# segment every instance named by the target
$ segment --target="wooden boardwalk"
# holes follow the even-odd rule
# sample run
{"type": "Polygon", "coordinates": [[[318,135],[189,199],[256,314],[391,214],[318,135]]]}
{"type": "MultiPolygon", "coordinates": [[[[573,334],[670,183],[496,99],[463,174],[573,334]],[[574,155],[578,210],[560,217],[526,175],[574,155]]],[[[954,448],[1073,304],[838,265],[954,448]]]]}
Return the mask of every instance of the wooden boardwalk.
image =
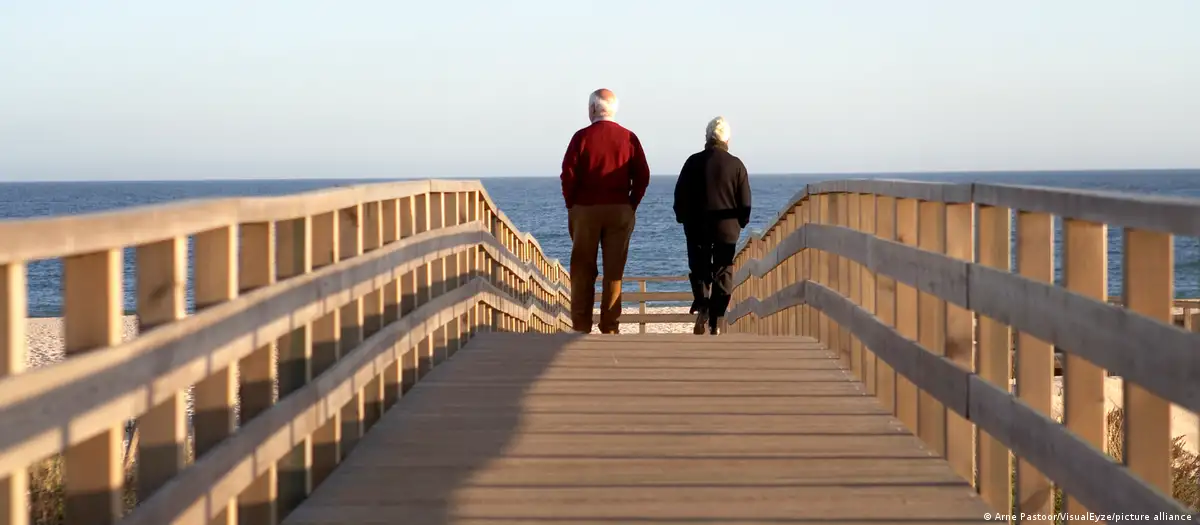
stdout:
{"type": "Polygon", "coordinates": [[[991,510],[943,459],[932,454],[838,365],[837,357],[810,339],[743,335],[709,336],[678,335],[596,336],[484,333],[422,380],[366,434],[347,458],[284,523],[292,525],[341,524],[437,524],[840,523],[977,523],[991,510]]]}

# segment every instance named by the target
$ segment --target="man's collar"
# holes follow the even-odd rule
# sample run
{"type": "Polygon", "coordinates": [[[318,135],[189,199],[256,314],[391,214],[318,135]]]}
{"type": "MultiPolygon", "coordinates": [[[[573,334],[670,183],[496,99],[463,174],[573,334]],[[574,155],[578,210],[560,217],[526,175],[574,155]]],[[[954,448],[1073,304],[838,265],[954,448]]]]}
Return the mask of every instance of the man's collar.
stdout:
{"type": "Polygon", "coordinates": [[[591,121],[594,123],[602,121],[615,122],[615,121],[612,117],[606,116],[601,116],[603,117],[598,117],[591,121]]]}

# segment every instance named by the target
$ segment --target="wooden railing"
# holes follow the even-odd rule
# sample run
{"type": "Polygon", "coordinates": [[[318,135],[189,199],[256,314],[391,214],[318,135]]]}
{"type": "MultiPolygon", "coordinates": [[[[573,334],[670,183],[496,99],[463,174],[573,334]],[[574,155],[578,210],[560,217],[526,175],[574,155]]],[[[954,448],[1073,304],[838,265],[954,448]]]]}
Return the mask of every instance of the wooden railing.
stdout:
{"type": "Polygon", "coordinates": [[[340,188],[285,197],[228,199],[166,205],[79,216],[0,222],[0,483],[0,524],[29,523],[28,470],[43,461],[60,461],[63,468],[61,521],[72,524],[275,524],[332,471],[373,423],[423,376],[481,330],[552,332],[569,328],[569,276],[560,263],[547,258],[535,240],[514,228],[477,182],[421,181],[340,188]],[[26,262],[51,258],[62,258],[66,360],[26,371],[26,262]],[[125,247],[136,247],[136,312],[141,334],[122,343],[122,254],[125,247]],[[189,238],[194,242],[194,315],[186,311],[189,238]],[[137,420],[127,458],[123,445],[129,420],[137,420]]]}
{"type": "MultiPolygon", "coordinates": [[[[635,314],[622,314],[620,321],[624,323],[637,323],[639,327],[639,333],[646,333],[648,324],[690,323],[695,321],[695,316],[684,313],[648,313],[647,308],[647,303],[664,302],[686,302],[689,306],[693,299],[692,293],[688,291],[682,292],[673,292],[667,291],[651,292],[647,291],[647,282],[686,282],[689,278],[685,275],[680,276],[623,276],[623,282],[635,282],[638,286],[638,292],[623,292],[621,299],[622,303],[637,303],[639,307],[639,312],[635,314]]],[[[601,300],[597,293],[596,304],[601,300]]]]}
{"type": "Polygon", "coordinates": [[[814,183],[798,194],[765,231],[738,248],[731,331],[777,335],[800,334],[815,337],[836,353],[870,393],[977,489],[998,512],[1052,513],[1055,485],[1065,496],[1064,512],[1147,516],[1197,514],[1173,498],[1171,411],[1200,411],[1200,335],[1175,324],[1173,304],[1192,314],[1195,302],[1173,302],[1173,236],[1200,236],[1200,200],[1058,189],[979,184],[946,184],[872,180],[814,183]],[[1104,396],[1105,371],[1124,380],[1124,436],[1115,461],[1108,454],[1104,396]],[[1123,276],[1121,305],[1108,303],[1108,227],[1123,227],[1123,276]],[[1053,350],[1064,350],[1064,425],[1051,418],[1053,350]],[[1063,286],[1055,286],[1054,216],[1062,217],[1063,286]],[[1016,267],[1010,269],[1014,214],[1016,267]],[[1014,477],[1009,451],[1017,457],[1014,477]]]}

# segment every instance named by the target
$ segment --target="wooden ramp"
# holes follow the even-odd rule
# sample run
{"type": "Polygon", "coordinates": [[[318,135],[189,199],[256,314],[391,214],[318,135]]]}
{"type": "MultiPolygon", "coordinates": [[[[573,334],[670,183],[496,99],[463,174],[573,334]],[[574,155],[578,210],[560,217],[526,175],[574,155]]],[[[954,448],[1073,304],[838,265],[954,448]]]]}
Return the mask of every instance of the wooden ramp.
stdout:
{"type": "Polygon", "coordinates": [[[978,523],[990,509],[944,461],[932,455],[839,367],[833,355],[809,339],[734,335],[716,337],[685,335],[592,336],[482,333],[452,359],[432,371],[372,428],[347,458],[284,523],[291,524],[488,524],[841,523],[978,523]]]}

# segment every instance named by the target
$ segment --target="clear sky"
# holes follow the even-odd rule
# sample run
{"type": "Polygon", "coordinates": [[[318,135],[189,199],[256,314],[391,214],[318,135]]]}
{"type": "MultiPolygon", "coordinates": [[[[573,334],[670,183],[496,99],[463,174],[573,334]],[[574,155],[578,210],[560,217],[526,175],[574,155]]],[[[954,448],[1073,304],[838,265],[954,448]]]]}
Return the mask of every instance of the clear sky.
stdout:
{"type": "Polygon", "coordinates": [[[556,176],[570,134],[586,124],[586,95],[600,86],[614,90],[622,102],[618,121],[640,134],[654,174],[676,174],[685,157],[702,146],[704,125],[712,116],[725,115],[733,130],[732,149],[754,173],[799,173],[1200,167],[1200,0],[986,0],[462,1],[130,1],[0,0],[0,180],[333,177],[482,177],[494,175],[556,176]]]}

